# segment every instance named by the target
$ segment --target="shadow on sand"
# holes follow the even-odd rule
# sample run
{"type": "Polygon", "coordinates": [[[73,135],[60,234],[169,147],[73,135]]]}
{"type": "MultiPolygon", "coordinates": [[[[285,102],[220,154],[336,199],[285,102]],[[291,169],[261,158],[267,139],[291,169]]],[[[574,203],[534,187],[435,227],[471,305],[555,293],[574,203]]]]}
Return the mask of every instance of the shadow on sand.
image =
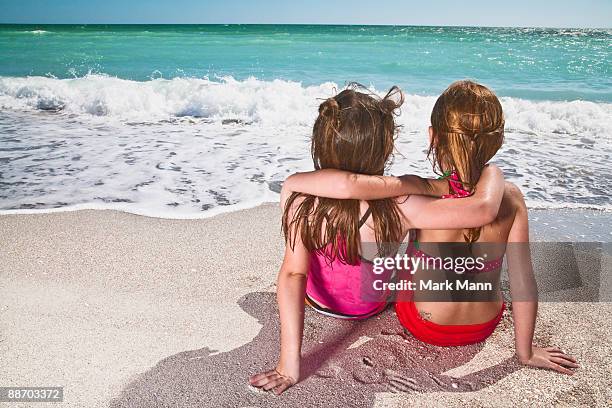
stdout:
{"type": "Polygon", "coordinates": [[[444,372],[467,363],[482,349],[483,344],[445,348],[424,344],[403,331],[390,307],[378,316],[365,321],[348,321],[326,317],[308,309],[306,313],[304,337],[302,381],[278,397],[268,393],[255,391],[248,386],[247,377],[264,369],[273,369],[278,353],[279,324],[275,295],[269,291],[246,294],[239,302],[243,310],[258,320],[263,326],[258,335],[249,343],[227,352],[217,353],[207,348],[179,353],[164,359],[126,386],[120,395],[111,401],[110,407],[290,407],[297,406],[318,407],[322,406],[363,407],[373,406],[376,392],[401,392],[406,393],[439,391],[462,392],[477,391],[494,383],[516,370],[518,366],[511,360],[460,378],[448,377],[444,372]]]}

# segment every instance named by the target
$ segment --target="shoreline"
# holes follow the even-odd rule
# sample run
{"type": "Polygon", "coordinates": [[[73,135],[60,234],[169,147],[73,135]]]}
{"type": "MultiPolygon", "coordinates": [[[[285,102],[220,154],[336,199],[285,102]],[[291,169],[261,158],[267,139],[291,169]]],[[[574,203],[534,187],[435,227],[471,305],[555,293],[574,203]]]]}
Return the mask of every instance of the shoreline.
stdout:
{"type": "MultiPolygon", "coordinates": [[[[90,210],[41,214],[0,215],[0,363],[1,386],[64,386],[64,407],[151,407],[151,395],[157,395],[165,404],[179,406],[322,406],[332,400],[343,406],[361,401],[363,406],[454,406],[486,406],[531,404],[535,406],[604,406],[612,400],[608,377],[611,367],[612,302],[542,302],[535,341],[562,347],[579,359],[583,368],[570,377],[544,371],[513,367],[506,362],[513,352],[511,316],[506,316],[492,337],[478,347],[460,348],[449,360],[446,349],[426,346],[409,339],[404,354],[396,355],[399,337],[383,333],[396,320],[390,311],[359,326],[306,312],[305,351],[316,350],[323,344],[339,344],[325,349],[328,356],[321,369],[279,399],[249,390],[246,377],[272,364],[276,357],[278,326],[274,298],[274,283],[283,252],[278,205],[269,204],[198,220],[174,220],[139,216],[116,211],[90,210]],[[391,392],[362,379],[363,367],[353,365],[366,356],[386,370],[399,370],[381,357],[388,354],[412,369],[407,374],[424,388],[419,392],[391,392]],[[474,384],[474,391],[458,391],[431,383],[431,375],[443,382],[450,378],[474,384]],[[414,359],[425,349],[434,360],[414,359]],[[341,337],[349,327],[351,336],[341,337]]],[[[572,228],[575,235],[599,234],[609,223],[609,214],[603,222],[595,212],[573,211],[539,211],[532,223],[536,237],[553,238],[551,226],[572,228]],[[585,215],[596,217],[576,229],[585,215]]],[[[533,263],[556,281],[564,279],[562,268],[545,267],[552,259],[539,257],[533,263]]]]}
{"type": "MultiPolygon", "coordinates": [[[[238,212],[267,205],[276,205],[276,202],[261,200],[263,201],[252,201],[224,206],[218,206],[208,210],[202,211],[196,214],[186,214],[182,215],[171,210],[166,213],[147,212],[146,210],[135,210],[116,204],[96,203],[77,204],[66,206],[53,208],[39,209],[16,209],[0,210],[0,216],[23,215],[53,214],[67,212],[90,211],[114,211],[139,216],[156,219],[179,220],[197,220],[206,219],[229,213],[238,212]]],[[[612,213],[612,209],[608,210],[612,213]]]]}
{"type": "MultiPolygon", "coordinates": [[[[175,211],[169,211],[166,213],[147,212],[146,210],[136,210],[117,204],[97,203],[91,203],[77,204],[53,208],[35,209],[10,209],[0,210],[0,217],[4,216],[21,215],[39,215],[90,210],[95,211],[115,211],[127,214],[140,216],[157,219],[178,220],[197,220],[206,219],[229,213],[238,212],[255,208],[262,206],[278,205],[278,201],[255,200],[229,205],[219,206],[194,214],[181,214],[175,211]]],[[[544,206],[544,204],[528,205],[528,211],[536,213],[547,211],[576,211],[591,212],[594,214],[608,214],[612,218],[612,207],[598,205],[569,203],[560,203],[557,205],[552,205],[544,206]]]]}

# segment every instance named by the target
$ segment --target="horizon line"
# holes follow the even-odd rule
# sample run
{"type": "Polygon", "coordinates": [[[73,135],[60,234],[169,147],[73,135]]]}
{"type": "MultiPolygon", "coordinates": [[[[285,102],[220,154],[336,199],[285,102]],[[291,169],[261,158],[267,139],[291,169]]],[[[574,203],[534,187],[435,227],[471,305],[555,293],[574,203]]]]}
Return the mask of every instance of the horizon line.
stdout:
{"type": "Polygon", "coordinates": [[[116,25],[114,26],[155,25],[162,26],[166,25],[203,26],[201,25],[222,26],[316,26],[360,26],[383,27],[452,27],[459,28],[463,27],[468,28],[529,28],[552,29],[584,29],[607,30],[612,29],[612,27],[568,26],[529,26],[511,25],[507,26],[485,25],[476,25],[454,24],[447,25],[425,24],[389,24],[367,23],[362,24],[346,23],[153,23],[112,23],[106,22],[72,23],[46,23],[0,22],[0,25],[93,25],[116,25]]]}

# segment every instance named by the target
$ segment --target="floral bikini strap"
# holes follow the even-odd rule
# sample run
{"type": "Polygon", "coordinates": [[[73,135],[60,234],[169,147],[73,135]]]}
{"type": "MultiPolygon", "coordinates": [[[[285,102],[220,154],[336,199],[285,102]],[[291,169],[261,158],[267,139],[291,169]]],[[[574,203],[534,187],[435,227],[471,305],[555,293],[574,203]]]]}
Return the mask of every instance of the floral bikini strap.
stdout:
{"type": "Polygon", "coordinates": [[[455,170],[451,172],[445,172],[441,178],[442,179],[447,179],[451,188],[454,193],[442,195],[441,198],[445,199],[448,198],[461,198],[470,196],[473,192],[468,191],[463,188],[463,184],[460,180],[455,170]]]}

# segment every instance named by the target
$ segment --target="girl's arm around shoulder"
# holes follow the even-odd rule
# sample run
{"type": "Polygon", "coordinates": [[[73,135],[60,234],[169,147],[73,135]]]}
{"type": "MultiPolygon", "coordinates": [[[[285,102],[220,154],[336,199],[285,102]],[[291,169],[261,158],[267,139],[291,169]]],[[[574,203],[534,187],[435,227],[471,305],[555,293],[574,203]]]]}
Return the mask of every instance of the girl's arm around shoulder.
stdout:
{"type": "Polygon", "coordinates": [[[443,187],[447,183],[436,180],[428,180],[415,175],[405,175],[400,177],[368,175],[353,173],[337,169],[324,169],[315,171],[293,174],[286,179],[282,187],[288,190],[323,197],[342,199],[374,200],[412,194],[435,195],[445,194],[443,187]]]}
{"type": "Polygon", "coordinates": [[[400,208],[408,223],[410,228],[429,229],[450,229],[473,228],[489,224],[496,219],[504,193],[505,185],[502,171],[496,165],[487,165],[484,170],[475,188],[474,194],[468,197],[453,199],[435,199],[428,197],[413,195],[398,201],[400,208]]]}

